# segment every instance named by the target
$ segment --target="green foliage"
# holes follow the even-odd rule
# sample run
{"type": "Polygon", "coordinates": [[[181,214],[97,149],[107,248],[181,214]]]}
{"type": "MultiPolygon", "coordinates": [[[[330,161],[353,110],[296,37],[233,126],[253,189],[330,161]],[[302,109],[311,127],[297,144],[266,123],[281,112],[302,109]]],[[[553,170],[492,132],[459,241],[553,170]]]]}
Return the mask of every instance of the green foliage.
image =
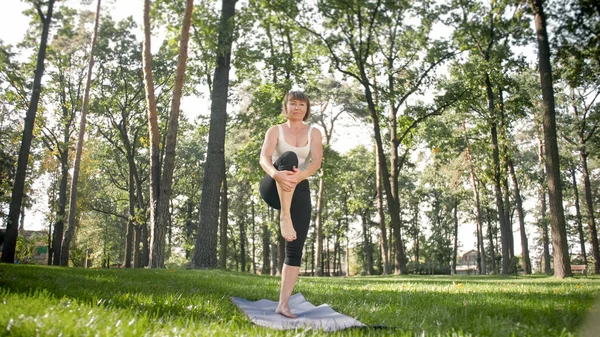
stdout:
{"type": "Polygon", "coordinates": [[[43,234],[29,236],[28,238],[20,234],[17,238],[17,243],[16,248],[15,259],[18,263],[23,264],[28,264],[35,263],[34,260],[35,249],[37,248],[37,244],[41,242],[45,242],[45,238],[43,234]]]}
{"type": "MultiPolygon", "coordinates": [[[[322,335],[321,331],[277,331],[256,326],[231,302],[230,296],[256,300],[263,298],[276,300],[279,292],[279,278],[221,271],[161,270],[119,270],[77,269],[5,265],[0,268],[1,296],[4,304],[0,308],[0,320],[6,327],[5,334],[12,336],[38,335],[49,336],[61,333],[65,336],[100,335],[136,336],[141,333],[153,336],[207,336],[258,335],[271,336],[322,335]]],[[[439,277],[406,276],[402,277],[302,278],[296,289],[314,304],[327,303],[340,312],[353,317],[370,326],[384,326],[389,328],[352,329],[329,334],[333,336],[405,336],[424,335],[457,336],[575,336],[600,289],[596,278],[579,278],[563,281],[542,277],[501,278],[497,277],[439,277]]]]}

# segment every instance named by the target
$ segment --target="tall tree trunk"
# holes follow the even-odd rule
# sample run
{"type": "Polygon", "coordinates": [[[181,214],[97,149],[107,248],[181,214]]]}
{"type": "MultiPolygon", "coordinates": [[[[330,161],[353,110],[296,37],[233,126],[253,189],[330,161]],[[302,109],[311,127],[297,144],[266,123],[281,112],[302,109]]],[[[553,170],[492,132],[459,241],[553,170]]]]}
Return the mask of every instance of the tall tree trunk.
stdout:
{"type": "Polygon", "coordinates": [[[276,275],[277,273],[278,259],[277,254],[278,250],[277,248],[277,244],[273,243],[272,242],[270,246],[271,262],[271,275],[276,275]]]}
{"type": "MultiPolygon", "coordinates": [[[[137,253],[139,251],[138,261],[136,262],[135,267],[138,268],[148,265],[149,257],[149,249],[148,226],[146,220],[142,223],[137,225],[136,227],[135,249],[137,253]],[[142,247],[140,251],[140,243],[142,247]]],[[[140,177],[139,173],[137,169],[137,165],[133,165],[134,173],[134,177],[136,185],[136,198],[138,209],[141,210],[146,209],[144,200],[143,191],[142,181],[140,177]]],[[[135,255],[134,258],[135,261],[135,255]]]]}
{"type": "Polygon", "coordinates": [[[600,252],[598,240],[598,235],[596,227],[592,193],[587,162],[587,153],[585,148],[581,148],[580,153],[581,169],[584,186],[587,215],[588,227],[592,249],[592,255],[594,259],[594,274],[600,274],[600,252]]]}
{"type": "Polygon", "coordinates": [[[550,52],[548,36],[546,29],[546,20],[543,8],[543,0],[531,0],[531,6],[534,12],[535,20],[535,27],[537,35],[540,78],[543,100],[543,118],[544,140],[546,153],[545,162],[550,204],[550,210],[554,265],[554,277],[561,278],[572,276],[570,264],[566,231],[566,223],[564,214],[560,170],[559,154],[556,133],[555,109],[552,70],[550,60],[550,52]]]}
{"type": "Polygon", "coordinates": [[[414,206],[413,224],[414,232],[413,236],[414,240],[414,244],[413,244],[415,256],[415,271],[419,271],[420,257],[420,240],[419,235],[420,237],[419,218],[419,203],[417,202],[414,206]]]}
{"type": "MultiPolygon", "coordinates": [[[[496,251],[494,241],[494,229],[492,223],[490,211],[489,207],[486,211],[486,218],[488,226],[488,236],[490,248],[489,250],[490,254],[491,264],[491,271],[495,273],[497,272],[496,263],[496,251]]],[[[485,255],[483,257],[485,260],[485,255]]]]}
{"type": "Polygon", "coordinates": [[[582,217],[580,209],[580,205],[578,189],[576,177],[576,172],[574,167],[571,167],[571,171],[573,188],[575,200],[575,204],[577,224],[577,228],[580,244],[580,248],[584,264],[586,267],[588,263],[587,256],[587,251],[586,253],[584,234],[582,222],[582,217]]]}
{"type": "Polygon", "coordinates": [[[368,212],[361,215],[362,220],[363,238],[363,243],[365,251],[365,259],[364,270],[367,275],[373,275],[373,257],[371,244],[369,238],[370,235],[369,230],[369,216],[368,212]]]}
{"type": "Polygon", "coordinates": [[[251,198],[251,230],[252,246],[251,250],[252,264],[252,270],[255,275],[257,273],[256,252],[256,228],[255,205],[253,200],[251,198]]]}
{"type": "Polygon", "coordinates": [[[41,82],[44,71],[44,63],[49,32],[55,0],[49,0],[48,2],[46,15],[43,14],[39,3],[36,3],[37,10],[43,25],[42,33],[37,57],[32,94],[25,120],[19,155],[17,162],[17,168],[14,180],[9,208],[9,213],[6,223],[6,230],[4,238],[2,254],[0,262],[9,263],[14,263],[17,239],[18,235],[18,224],[24,191],[26,173],[33,133],[34,124],[38,108],[42,88],[41,82]]]}
{"type": "Polygon", "coordinates": [[[282,235],[278,235],[277,250],[277,266],[276,264],[277,270],[276,268],[277,275],[281,275],[282,274],[282,270],[285,258],[285,240],[282,235]]]}
{"type": "Polygon", "coordinates": [[[383,275],[387,275],[391,274],[390,266],[389,253],[389,246],[387,238],[387,230],[385,220],[383,200],[383,196],[380,165],[380,159],[378,155],[376,158],[376,178],[377,200],[377,208],[379,221],[380,235],[380,244],[382,253],[383,267],[383,275]]]}
{"type": "Polygon", "coordinates": [[[130,164],[129,171],[129,181],[128,185],[129,205],[129,217],[127,225],[126,239],[125,250],[125,268],[131,268],[132,266],[133,257],[135,248],[134,247],[135,215],[135,185],[133,171],[130,164]]]}
{"type": "MultiPolygon", "coordinates": [[[[154,237],[154,232],[157,222],[157,206],[159,197],[160,177],[161,172],[160,163],[160,138],[158,126],[157,106],[155,92],[152,68],[151,41],[151,32],[150,13],[151,7],[150,0],[144,0],[143,21],[143,29],[144,33],[143,46],[143,55],[142,59],[145,89],[146,103],[148,111],[149,135],[150,144],[149,148],[150,162],[150,187],[149,204],[150,236],[154,237]]],[[[150,247],[148,247],[148,260],[146,265],[150,265],[150,247]]]]}
{"type": "Polygon", "coordinates": [[[240,239],[240,261],[241,269],[242,273],[247,271],[246,266],[246,226],[245,219],[240,219],[239,223],[240,239]]]}
{"type": "Polygon", "coordinates": [[[62,150],[61,159],[61,178],[59,188],[59,203],[52,243],[53,259],[53,265],[59,266],[60,264],[61,248],[64,231],[64,224],[66,216],[67,188],[68,190],[68,146],[67,146],[62,150]]]}
{"type": "Polygon", "coordinates": [[[220,227],[220,233],[219,237],[220,245],[219,268],[225,270],[227,267],[227,262],[228,240],[227,234],[228,228],[228,191],[227,178],[225,173],[223,170],[221,178],[222,182],[221,192],[220,219],[219,223],[220,227]]]}
{"type": "MultiPolygon", "coordinates": [[[[540,226],[542,233],[543,256],[544,264],[544,273],[550,275],[551,271],[549,243],[549,238],[548,223],[546,197],[547,196],[546,189],[546,185],[544,181],[541,181],[539,188],[539,198],[541,206],[541,213],[540,226]]],[[[540,164],[541,177],[545,177],[546,176],[545,172],[544,147],[543,141],[540,135],[538,133],[538,156],[540,164]]]]}
{"type": "Polygon", "coordinates": [[[509,169],[509,165],[508,161],[510,160],[509,152],[507,144],[507,131],[508,126],[505,120],[503,89],[501,87],[498,89],[499,107],[499,139],[499,146],[501,149],[503,154],[501,157],[502,168],[501,175],[501,182],[503,193],[503,199],[505,207],[504,207],[507,230],[510,234],[508,237],[509,253],[511,260],[514,256],[514,245],[513,224],[511,216],[510,190],[508,181],[509,169]]]}
{"type": "Polygon", "coordinates": [[[519,220],[520,230],[521,245],[522,255],[522,264],[525,274],[531,274],[532,272],[531,263],[529,254],[528,241],[525,229],[525,222],[524,218],[525,216],[522,204],[522,201],[519,183],[515,172],[514,165],[511,158],[507,158],[507,162],[512,181],[514,188],[514,197],[519,220]]]}
{"type": "Polygon", "coordinates": [[[227,103],[229,84],[229,76],[231,53],[233,38],[235,5],[238,0],[223,0],[218,40],[217,66],[215,70],[213,90],[211,94],[211,112],[209,136],[205,172],[203,180],[202,195],[200,210],[200,220],[199,229],[192,261],[192,266],[196,268],[213,268],[217,266],[216,251],[217,246],[218,212],[220,177],[225,165],[224,156],[225,131],[227,116],[227,103]]]}
{"type": "Polygon", "coordinates": [[[494,172],[494,187],[501,235],[502,245],[502,266],[501,273],[504,275],[508,275],[511,258],[510,253],[510,236],[512,236],[512,230],[510,230],[506,216],[501,184],[501,179],[500,159],[498,138],[497,125],[497,114],[495,110],[494,96],[490,79],[488,74],[486,74],[485,80],[488,102],[488,108],[490,116],[492,149],[493,154],[494,172]]]}
{"type": "Polygon", "coordinates": [[[477,266],[480,274],[486,275],[487,271],[486,266],[486,261],[485,248],[483,234],[483,220],[482,216],[480,199],[479,197],[478,186],[475,173],[474,166],[469,143],[466,131],[466,126],[463,120],[463,129],[464,137],[466,145],[466,156],[468,161],[470,173],[472,187],[476,209],[476,219],[477,223],[476,227],[477,235],[477,249],[478,253],[477,260],[477,266]]]}
{"type": "Polygon", "coordinates": [[[456,275],[457,256],[458,244],[458,200],[455,196],[454,201],[454,218],[453,239],[452,264],[452,272],[451,270],[452,275],[456,275]]]}
{"type": "Polygon", "coordinates": [[[315,223],[316,241],[316,276],[323,276],[323,225],[323,220],[322,213],[323,205],[324,183],[324,171],[319,179],[319,188],[317,196],[316,215],[315,223]]]}
{"type": "Polygon", "coordinates": [[[60,265],[64,266],[68,266],[70,251],[70,244],[75,235],[77,223],[76,219],[77,213],[77,192],[82,153],[87,120],[87,116],[89,104],[93,65],[94,65],[94,56],[95,48],[99,27],[101,0],[98,0],[95,17],[94,30],[92,37],[89,58],[86,82],[80,119],[78,141],[76,147],[75,159],[73,169],[69,199],[69,210],[67,226],[61,247],[60,265]]]}
{"type": "MultiPolygon", "coordinates": [[[[270,273],[270,231],[268,226],[268,222],[263,220],[262,229],[262,255],[263,259],[262,268],[262,275],[269,275],[270,273]]],[[[268,212],[272,214],[273,209],[269,207],[268,212]]]]}
{"type": "Polygon", "coordinates": [[[55,221],[54,214],[54,208],[56,204],[56,175],[52,185],[52,189],[50,205],[50,212],[51,210],[50,217],[48,227],[48,231],[47,244],[48,248],[47,261],[47,265],[52,265],[52,239],[53,229],[52,225],[55,221]]]}
{"type": "Polygon", "coordinates": [[[188,50],[189,34],[193,9],[193,0],[186,0],[177,61],[175,82],[172,95],[166,139],[164,160],[159,185],[158,200],[156,203],[156,221],[152,227],[152,231],[150,249],[150,258],[149,265],[153,268],[163,268],[165,257],[165,244],[166,234],[170,218],[169,206],[171,197],[173,176],[175,164],[175,156],[179,121],[180,105],[184,81],[188,55],[188,50]]]}
{"type": "MultiPolygon", "coordinates": [[[[345,276],[350,276],[350,251],[349,240],[348,236],[346,236],[345,263],[345,276]]],[[[371,263],[371,275],[375,273],[373,271],[372,268],[372,261],[371,263]]]]}

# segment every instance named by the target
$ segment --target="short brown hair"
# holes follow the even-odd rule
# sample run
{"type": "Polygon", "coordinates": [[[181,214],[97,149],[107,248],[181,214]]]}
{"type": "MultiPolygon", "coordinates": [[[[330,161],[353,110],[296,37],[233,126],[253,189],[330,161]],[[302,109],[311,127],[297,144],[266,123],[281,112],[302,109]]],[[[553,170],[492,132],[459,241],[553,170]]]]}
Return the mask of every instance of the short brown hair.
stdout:
{"type": "Polygon", "coordinates": [[[307,121],[310,117],[311,113],[310,106],[310,102],[308,96],[302,91],[294,90],[290,90],[284,97],[282,111],[282,113],[285,117],[287,114],[287,104],[289,100],[297,100],[306,102],[307,106],[307,108],[306,113],[303,119],[303,121],[307,121]]]}

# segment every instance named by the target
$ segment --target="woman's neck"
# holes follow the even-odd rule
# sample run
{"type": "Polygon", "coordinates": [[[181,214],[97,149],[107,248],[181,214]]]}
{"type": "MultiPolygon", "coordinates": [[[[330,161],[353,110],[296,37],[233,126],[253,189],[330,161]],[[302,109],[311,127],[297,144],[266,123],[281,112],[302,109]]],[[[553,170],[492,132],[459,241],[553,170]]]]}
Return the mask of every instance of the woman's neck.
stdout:
{"type": "Polygon", "coordinates": [[[291,129],[298,129],[304,127],[303,121],[295,121],[287,120],[285,124],[291,129]]]}

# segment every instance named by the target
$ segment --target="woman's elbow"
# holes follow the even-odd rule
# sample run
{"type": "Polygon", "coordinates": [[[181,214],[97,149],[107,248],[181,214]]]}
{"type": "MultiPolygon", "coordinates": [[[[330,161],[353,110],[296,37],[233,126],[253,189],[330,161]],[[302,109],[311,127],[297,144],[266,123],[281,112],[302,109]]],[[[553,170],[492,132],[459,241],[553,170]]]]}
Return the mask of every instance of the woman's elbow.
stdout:
{"type": "Polygon", "coordinates": [[[322,157],[315,157],[317,158],[313,158],[313,162],[314,162],[316,166],[316,170],[319,170],[322,166],[322,157]]]}

